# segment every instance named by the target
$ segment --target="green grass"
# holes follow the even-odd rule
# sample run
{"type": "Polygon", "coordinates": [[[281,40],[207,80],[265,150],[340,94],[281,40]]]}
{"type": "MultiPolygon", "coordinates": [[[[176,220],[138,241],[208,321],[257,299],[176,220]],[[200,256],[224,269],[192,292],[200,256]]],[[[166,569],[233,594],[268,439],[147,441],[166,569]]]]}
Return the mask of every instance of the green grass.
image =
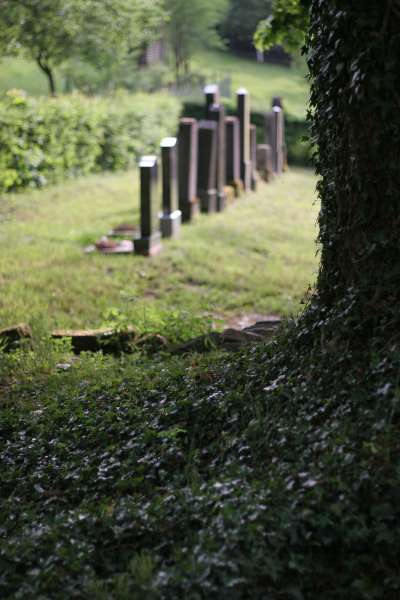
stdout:
{"type": "Polygon", "coordinates": [[[309,284],[313,282],[317,265],[314,242],[317,207],[313,206],[315,179],[310,170],[292,170],[271,184],[261,184],[258,192],[239,199],[235,205],[221,214],[199,216],[194,224],[184,226],[180,240],[165,242],[163,252],[155,257],[86,255],[83,249],[120,222],[138,222],[138,192],[136,172],[93,176],[38,191],[3,196],[0,205],[0,284],[2,291],[0,299],[0,321],[4,325],[19,321],[41,323],[45,326],[90,327],[102,324],[108,309],[117,309],[133,322],[160,324],[172,311],[177,317],[185,312],[195,316],[209,315],[227,318],[246,312],[285,315],[296,312],[309,284]]]}
{"type": "Polygon", "coordinates": [[[255,59],[241,58],[228,52],[218,51],[204,51],[197,53],[192,62],[193,72],[199,71],[209,77],[211,81],[215,79],[219,80],[225,77],[231,77],[233,95],[239,87],[246,87],[251,95],[252,108],[259,110],[266,110],[270,107],[272,96],[280,96],[284,98],[285,107],[290,114],[301,119],[305,118],[309,94],[309,85],[305,77],[305,68],[295,65],[291,68],[282,67],[265,63],[257,63],[255,59]]]}
{"type": "Polygon", "coordinates": [[[48,95],[48,86],[46,78],[41,72],[39,68],[31,61],[18,57],[7,57],[0,61],[0,94],[14,88],[22,89],[33,95],[48,95]]]}

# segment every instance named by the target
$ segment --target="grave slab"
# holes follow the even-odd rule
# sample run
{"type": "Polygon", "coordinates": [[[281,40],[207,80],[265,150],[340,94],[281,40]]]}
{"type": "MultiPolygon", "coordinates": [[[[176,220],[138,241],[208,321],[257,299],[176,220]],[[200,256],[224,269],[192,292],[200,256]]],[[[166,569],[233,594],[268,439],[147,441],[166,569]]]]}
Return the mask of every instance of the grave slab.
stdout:
{"type": "Polygon", "coordinates": [[[177,169],[177,139],[173,137],[168,138],[164,138],[161,143],[162,175],[162,212],[160,215],[160,225],[162,237],[166,238],[173,237],[178,237],[180,233],[182,218],[182,214],[178,207],[178,192],[177,169]]]}
{"type": "Polygon", "coordinates": [[[182,118],[180,122],[178,138],[178,186],[179,208],[182,213],[182,222],[184,223],[192,221],[199,209],[199,202],[197,196],[197,163],[198,141],[198,125],[196,120],[191,118],[182,118]]]}
{"type": "Polygon", "coordinates": [[[158,182],[158,172],[157,157],[153,155],[142,156],[139,164],[140,176],[140,213],[141,237],[134,240],[134,247],[135,253],[147,256],[153,256],[161,251],[161,234],[159,228],[159,205],[158,182]]]}

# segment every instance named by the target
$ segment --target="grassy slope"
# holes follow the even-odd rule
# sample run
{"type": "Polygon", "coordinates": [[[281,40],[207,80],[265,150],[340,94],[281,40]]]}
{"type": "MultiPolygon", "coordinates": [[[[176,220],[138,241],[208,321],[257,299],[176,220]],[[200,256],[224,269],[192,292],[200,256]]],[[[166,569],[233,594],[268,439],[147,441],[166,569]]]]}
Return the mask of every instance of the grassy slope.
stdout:
{"type": "Polygon", "coordinates": [[[199,315],[206,311],[227,316],[248,312],[287,314],[298,310],[300,300],[313,280],[316,261],[314,248],[316,208],[313,204],[315,179],[310,171],[294,169],[270,185],[260,185],[259,192],[241,199],[223,214],[199,217],[194,225],[184,226],[181,240],[166,243],[162,254],[149,260],[143,257],[87,255],[83,253],[84,246],[96,240],[112,226],[138,219],[137,173],[94,176],[42,190],[3,197],[0,204],[0,286],[2,290],[0,301],[0,323],[7,324],[21,320],[33,323],[43,321],[46,326],[94,326],[102,323],[104,311],[116,307],[134,321],[143,321],[143,315],[156,323],[171,310],[199,315]]]}
{"type": "Polygon", "coordinates": [[[309,86],[305,78],[304,69],[294,66],[290,69],[274,65],[258,63],[254,60],[239,57],[226,52],[210,51],[203,51],[195,56],[192,63],[193,72],[199,69],[201,73],[208,74],[211,80],[215,78],[219,80],[228,75],[232,81],[232,94],[240,87],[246,87],[251,95],[252,106],[256,109],[263,110],[269,106],[273,96],[283,96],[287,111],[292,115],[299,118],[305,118],[309,92],[309,86]]]}
{"type": "Polygon", "coordinates": [[[13,88],[22,89],[26,90],[29,94],[36,95],[47,95],[48,91],[48,85],[45,77],[34,63],[25,59],[12,57],[13,58],[5,58],[0,61],[0,92],[4,92],[13,88]]]}

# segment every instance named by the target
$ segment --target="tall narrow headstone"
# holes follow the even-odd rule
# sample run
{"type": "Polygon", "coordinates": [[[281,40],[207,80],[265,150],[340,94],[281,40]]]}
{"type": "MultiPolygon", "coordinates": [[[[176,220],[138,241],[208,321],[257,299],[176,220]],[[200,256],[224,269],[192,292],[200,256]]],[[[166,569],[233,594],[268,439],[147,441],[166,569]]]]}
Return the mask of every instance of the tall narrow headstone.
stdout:
{"type": "Polygon", "coordinates": [[[271,181],[273,176],[272,159],[272,153],[270,145],[266,144],[257,144],[257,169],[261,176],[263,180],[267,182],[271,181]]]}
{"type": "Polygon", "coordinates": [[[225,129],[225,110],[222,104],[213,104],[209,109],[209,119],[216,122],[217,126],[217,211],[221,211],[225,209],[226,205],[226,198],[225,187],[226,183],[225,172],[225,163],[226,161],[225,156],[226,152],[225,129]]]}
{"type": "Polygon", "coordinates": [[[217,178],[217,123],[213,121],[204,120],[199,122],[198,133],[198,171],[197,175],[198,189],[198,195],[200,202],[200,210],[207,213],[216,211],[217,205],[217,190],[216,186],[217,178]]]}
{"type": "Polygon", "coordinates": [[[283,112],[281,108],[274,106],[272,112],[266,113],[265,117],[265,121],[266,143],[271,146],[272,154],[272,161],[274,173],[279,175],[282,173],[284,164],[283,145],[283,112]]]}
{"type": "Polygon", "coordinates": [[[283,113],[282,120],[282,136],[283,140],[282,144],[283,148],[283,170],[287,170],[288,166],[287,147],[286,142],[285,125],[285,121],[283,101],[282,97],[276,96],[272,100],[272,108],[277,107],[281,108],[283,113]]]}
{"type": "Polygon", "coordinates": [[[239,121],[237,117],[231,116],[225,118],[225,129],[226,151],[226,170],[225,175],[227,184],[234,188],[236,197],[239,196],[243,186],[240,176],[240,140],[239,121]]]}
{"type": "Polygon", "coordinates": [[[161,143],[162,177],[162,212],[160,216],[160,222],[162,237],[177,237],[180,232],[182,214],[178,207],[177,166],[177,140],[174,136],[170,138],[164,138],[161,143]]]}
{"type": "Polygon", "coordinates": [[[197,186],[197,164],[198,142],[198,134],[197,121],[192,118],[182,118],[180,122],[178,138],[178,172],[179,208],[182,213],[182,222],[190,222],[193,218],[198,210],[198,199],[196,194],[197,186]]]}
{"type": "Polygon", "coordinates": [[[253,192],[257,190],[258,177],[257,172],[257,130],[255,125],[251,124],[250,127],[250,148],[251,170],[251,188],[253,192]]]}
{"type": "Polygon", "coordinates": [[[215,104],[220,104],[220,93],[218,85],[214,84],[210,84],[204,87],[205,102],[206,106],[205,107],[205,115],[206,119],[210,118],[208,112],[211,106],[215,104]]]}
{"type": "Polygon", "coordinates": [[[250,97],[246,89],[240,88],[237,93],[237,108],[240,127],[240,143],[241,165],[241,178],[243,182],[244,188],[248,192],[251,188],[251,171],[250,148],[250,97]]]}
{"type": "Polygon", "coordinates": [[[161,249],[161,236],[159,228],[159,202],[157,157],[152,155],[142,157],[139,164],[140,174],[140,211],[141,237],[134,240],[134,249],[136,253],[148,256],[158,253],[161,249]]]}

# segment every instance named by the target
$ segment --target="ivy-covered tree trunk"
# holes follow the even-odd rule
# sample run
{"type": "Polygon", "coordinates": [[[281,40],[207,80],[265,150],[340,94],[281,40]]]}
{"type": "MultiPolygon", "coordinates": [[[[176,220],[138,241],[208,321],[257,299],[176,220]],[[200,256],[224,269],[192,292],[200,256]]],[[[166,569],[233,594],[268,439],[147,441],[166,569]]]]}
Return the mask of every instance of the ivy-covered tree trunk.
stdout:
{"type": "Polygon", "coordinates": [[[313,115],[313,136],[318,148],[317,170],[321,178],[318,185],[321,201],[320,224],[321,264],[313,306],[326,312],[326,321],[335,330],[341,322],[360,339],[381,334],[386,338],[399,335],[400,267],[400,0],[312,0],[308,49],[312,81],[311,104],[313,115]]]}

